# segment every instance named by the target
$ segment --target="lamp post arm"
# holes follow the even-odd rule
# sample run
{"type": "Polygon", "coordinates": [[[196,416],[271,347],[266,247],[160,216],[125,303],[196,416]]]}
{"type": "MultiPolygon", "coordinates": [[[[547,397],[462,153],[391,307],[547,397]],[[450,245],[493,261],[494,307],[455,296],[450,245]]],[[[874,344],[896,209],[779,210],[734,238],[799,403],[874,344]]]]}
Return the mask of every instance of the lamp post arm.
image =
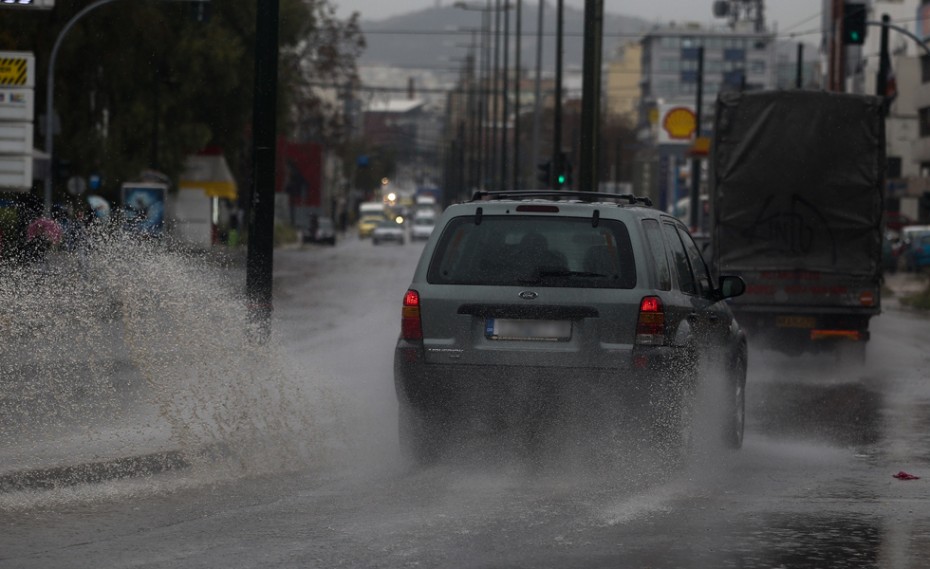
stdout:
{"type": "MultiPolygon", "coordinates": [[[[54,97],[54,72],[57,55],[64,38],[79,20],[92,11],[104,5],[112,3],[119,0],[98,0],[84,8],[72,17],[65,25],[57,36],[50,55],[47,76],[45,141],[45,151],[48,156],[49,166],[44,185],[45,202],[44,211],[46,216],[50,216],[51,212],[52,192],[52,173],[54,145],[53,141],[54,135],[53,107],[54,97]]],[[[210,0],[180,0],[191,2],[206,2],[210,0]]]]}
{"type": "Polygon", "coordinates": [[[907,29],[888,22],[876,21],[867,21],[866,24],[872,26],[886,27],[892,29],[905,35],[916,42],[924,51],[928,55],[930,55],[930,48],[926,43],[913,33],[908,30],[907,29]]]}
{"type": "Polygon", "coordinates": [[[118,0],[98,0],[80,11],[67,22],[58,35],[52,49],[49,61],[46,86],[46,113],[45,136],[45,151],[48,156],[49,170],[46,174],[44,182],[45,197],[44,212],[46,216],[51,216],[53,166],[54,136],[53,104],[54,100],[54,72],[57,55],[64,38],[77,22],[88,13],[101,6],[117,1],[118,0]]]}

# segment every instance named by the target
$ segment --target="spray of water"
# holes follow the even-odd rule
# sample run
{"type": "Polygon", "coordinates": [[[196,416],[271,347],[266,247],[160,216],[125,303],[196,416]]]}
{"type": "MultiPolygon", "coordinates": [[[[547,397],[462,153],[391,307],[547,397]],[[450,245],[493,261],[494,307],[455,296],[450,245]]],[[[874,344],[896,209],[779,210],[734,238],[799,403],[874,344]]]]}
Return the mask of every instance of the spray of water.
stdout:
{"type": "Polygon", "coordinates": [[[204,253],[183,252],[163,242],[141,240],[125,233],[98,231],[78,252],[56,253],[37,263],[1,267],[0,287],[0,391],[0,446],[6,471],[26,470],[66,461],[80,462],[159,451],[180,452],[185,464],[196,467],[208,460],[214,473],[219,463],[231,474],[253,474],[299,468],[319,459],[326,446],[318,428],[320,419],[333,412],[323,403],[331,400],[289,365],[274,348],[275,341],[258,344],[251,333],[243,295],[243,270],[204,253]]]}

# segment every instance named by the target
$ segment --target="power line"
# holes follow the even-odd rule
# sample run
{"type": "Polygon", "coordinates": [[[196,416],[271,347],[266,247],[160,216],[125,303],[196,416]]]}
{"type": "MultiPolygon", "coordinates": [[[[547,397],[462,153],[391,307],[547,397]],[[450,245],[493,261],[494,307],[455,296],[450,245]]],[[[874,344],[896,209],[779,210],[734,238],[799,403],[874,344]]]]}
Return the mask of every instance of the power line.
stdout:
{"type": "Polygon", "coordinates": [[[821,16],[822,14],[822,10],[805,19],[785,28],[784,30],[781,30],[781,33],[784,33],[796,28],[812,20],[821,16]]]}

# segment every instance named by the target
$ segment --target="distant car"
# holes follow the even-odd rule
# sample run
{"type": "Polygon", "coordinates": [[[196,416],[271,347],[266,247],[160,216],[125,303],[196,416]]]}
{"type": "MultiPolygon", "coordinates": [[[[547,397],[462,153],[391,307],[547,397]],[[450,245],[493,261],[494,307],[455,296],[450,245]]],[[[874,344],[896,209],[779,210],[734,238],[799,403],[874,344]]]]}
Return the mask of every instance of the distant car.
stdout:
{"type": "Polygon", "coordinates": [[[930,267],[930,233],[925,233],[914,236],[908,245],[905,251],[907,269],[911,271],[919,271],[924,269],[930,267]]]}
{"type": "Polygon", "coordinates": [[[726,300],[744,293],[745,284],[739,276],[723,275],[714,280],[686,226],[675,218],[650,207],[647,198],[577,192],[480,192],[471,202],[449,206],[436,223],[437,236],[427,244],[403,300],[401,331],[395,350],[394,375],[399,407],[399,436],[403,449],[414,461],[429,462],[447,448],[448,434],[460,425],[508,425],[531,433],[552,423],[546,418],[578,400],[580,409],[592,409],[595,404],[615,418],[604,422],[604,429],[615,429],[625,417],[642,417],[630,426],[644,431],[656,446],[681,450],[691,438],[692,425],[709,425],[707,421],[692,421],[699,384],[706,383],[718,399],[708,408],[721,415],[719,436],[732,448],[741,447],[744,425],[747,341],[726,300]]]}
{"type": "Polygon", "coordinates": [[[312,233],[306,237],[306,241],[317,243],[324,243],[332,246],[335,245],[336,239],[336,233],[334,225],[331,219],[327,217],[317,219],[316,228],[312,233]]]}
{"type": "Polygon", "coordinates": [[[908,271],[914,271],[925,267],[930,266],[930,259],[927,258],[930,253],[927,249],[926,237],[930,236],[930,225],[913,225],[902,228],[901,233],[901,254],[904,258],[905,269],[908,271]]]}
{"type": "Polygon", "coordinates": [[[383,213],[376,214],[364,214],[359,220],[357,226],[359,238],[366,238],[371,236],[376,227],[386,219],[383,213]]]}
{"type": "Polygon", "coordinates": [[[436,218],[433,216],[420,216],[413,219],[411,230],[411,241],[422,240],[427,240],[432,233],[435,227],[436,218]]]}
{"type": "Polygon", "coordinates": [[[396,221],[386,220],[378,223],[371,235],[373,244],[378,245],[384,242],[393,242],[403,245],[405,241],[404,229],[402,224],[396,221]]]}

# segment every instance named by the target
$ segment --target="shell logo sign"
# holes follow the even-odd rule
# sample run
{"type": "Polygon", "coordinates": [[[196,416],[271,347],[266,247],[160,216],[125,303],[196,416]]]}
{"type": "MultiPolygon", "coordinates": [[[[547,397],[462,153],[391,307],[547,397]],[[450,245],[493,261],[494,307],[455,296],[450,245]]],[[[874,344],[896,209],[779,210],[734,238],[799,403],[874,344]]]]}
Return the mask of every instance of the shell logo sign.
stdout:
{"type": "Polygon", "coordinates": [[[661,125],[663,132],[670,141],[690,141],[695,133],[696,127],[696,115],[692,109],[685,107],[674,107],[665,112],[663,118],[661,125]]]}

